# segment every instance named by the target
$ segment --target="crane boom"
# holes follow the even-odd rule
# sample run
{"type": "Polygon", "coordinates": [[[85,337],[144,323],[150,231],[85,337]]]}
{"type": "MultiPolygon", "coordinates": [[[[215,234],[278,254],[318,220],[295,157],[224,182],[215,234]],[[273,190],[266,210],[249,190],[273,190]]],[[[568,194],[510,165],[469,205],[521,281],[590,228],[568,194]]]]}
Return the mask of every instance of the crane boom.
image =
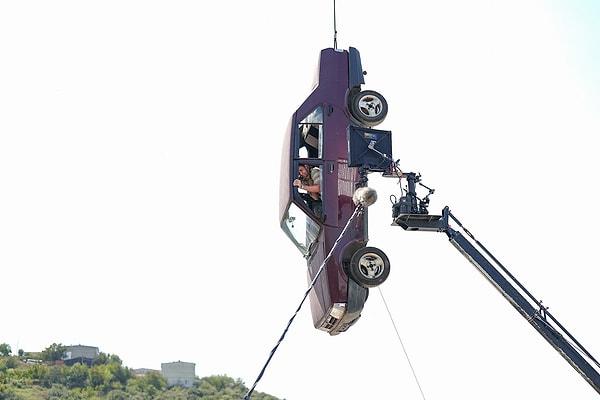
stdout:
{"type": "MultiPolygon", "coordinates": [[[[471,262],[484,276],[535,329],[539,332],[596,391],[600,394],[600,365],[594,358],[546,309],[541,302],[535,299],[486,248],[474,238],[451,213],[448,207],[444,208],[441,215],[431,215],[427,213],[428,197],[418,202],[415,188],[420,179],[420,175],[410,173],[401,175],[408,180],[408,192],[393,204],[393,226],[399,226],[408,231],[422,231],[445,232],[453,246],[471,262]],[[450,227],[449,220],[450,218],[462,228],[466,235],[450,227]]],[[[429,193],[434,193],[430,188],[429,193]]]]}

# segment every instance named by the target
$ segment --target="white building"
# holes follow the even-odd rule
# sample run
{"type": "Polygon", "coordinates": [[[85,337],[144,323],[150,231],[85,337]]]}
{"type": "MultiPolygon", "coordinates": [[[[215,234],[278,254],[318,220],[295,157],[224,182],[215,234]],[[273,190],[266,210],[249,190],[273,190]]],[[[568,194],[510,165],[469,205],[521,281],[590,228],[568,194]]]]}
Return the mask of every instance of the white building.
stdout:
{"type": "Polygon", "coordinates": [[[177,362],[165,363],[161,363],[161,374],[167,378],[167,384],[169,387],[177,385],[188,388],[193,386],[195,375],[195,363],[191,363],[178,361],[177,362]]]}
{"type": "Polygon", "coordinates": [[[93,346],[75,345],[70,346],[66,346],[65,356],[63,360],[65,364],[70,366],[79,363],[86,364],[91,367],[93,361],[99,354],[99,349],[93,346]]]}
{"type": "Polygon", "coordinates": [[[99,347],[80,345],[72,345],[70,346],[66,346],[66,359],[70,359],[83,358],[93,359],[99,355],[99,347]]]}

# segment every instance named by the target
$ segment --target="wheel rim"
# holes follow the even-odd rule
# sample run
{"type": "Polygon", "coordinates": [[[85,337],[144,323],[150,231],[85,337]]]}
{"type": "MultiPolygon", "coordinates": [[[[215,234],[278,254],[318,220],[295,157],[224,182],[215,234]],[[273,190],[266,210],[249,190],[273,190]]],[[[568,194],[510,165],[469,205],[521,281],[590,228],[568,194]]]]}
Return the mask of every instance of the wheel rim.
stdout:
{"type": "Polygon", "coordinates": [[[359,261],[358,268],[362,276],[368,279],[372,280],[376,279],[382,275],[385,268],[383,259],[374,253],[366,253],[361,257],[359,261]]]}
{"type": "Polygon", "coordinates": [[[382,113],[383,106],[381,100],[375,96],[370,95],[366,95],[362,97],[358,103],[358,107],[362,113],[366,116],[371,117],[375,117],[382,113]]]}

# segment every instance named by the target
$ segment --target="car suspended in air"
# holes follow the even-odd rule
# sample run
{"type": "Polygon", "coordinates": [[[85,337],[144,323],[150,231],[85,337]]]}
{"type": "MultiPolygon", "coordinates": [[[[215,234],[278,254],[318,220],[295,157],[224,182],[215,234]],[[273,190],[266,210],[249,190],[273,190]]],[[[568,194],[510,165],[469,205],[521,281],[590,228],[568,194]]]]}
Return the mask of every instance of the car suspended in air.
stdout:
{"type": "Polygon", "coordinates": [[[279,214],[281,227],[307,261],[309,283],[318,275],[309,294],[314,327],[334,335],[344,332],[357,321],[361,314],[370,288],[380,285],[389,276],[390,266],[387,256],[378,248],[368,246],[368,221],[367,208],[350,222],[356,207],[353,196],[357,188],[366,186],[364,173],[358,171],[366,164],[370,171],[384,171],[389,167],[390,161],[379,156],[383,153],[391,154],[391,132],[372,129],[386,118],[388,107],[385,98],[375,91],[361,89],[365,75],[358,50],[351,47],[347,50],[328,48],[321,50],[312,91],[292,116],[284,136],[282,155],[279,214]],[[325,268],[319,276],[319,271],[326,260],[325,268]],[[305,188],[313,190],[312,195],[305,188]]]}

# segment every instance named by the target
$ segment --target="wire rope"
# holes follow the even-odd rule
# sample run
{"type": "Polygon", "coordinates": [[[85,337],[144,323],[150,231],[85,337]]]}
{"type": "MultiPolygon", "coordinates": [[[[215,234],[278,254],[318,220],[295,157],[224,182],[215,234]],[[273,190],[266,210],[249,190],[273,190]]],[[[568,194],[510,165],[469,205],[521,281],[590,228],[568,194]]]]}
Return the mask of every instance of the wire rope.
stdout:
{"type": "Polygon", "coordinates": [[[299,305],[287,324],[281,336],[269,355],[266,362],[262,368],[255,381],[244,397],[243,400],[248,400],[259,382],[262,378],[267,367],[279,346],[285,337],[293,321],[299,312],[309,294],[325,267],[328,261],[332,256],[340,240],[344,235],[353,219],[362,211],[364,207],[360,203],[355,209],[342,231],[336,240],[327,256],[323,261],[305,293],[299,305]]]}
{"type": "Polygon", "coordinates": [[[334,36],[334,49],[337,49],[337,37],[336,18],[336,5],[335,0],[333,0],[333,18],[334,36]]]}
{"type": "Polygon", "coordinates": [[[380,287],[378,287],[380,295],[382,299],[387,312],[394,329],[399,342],[401,346],[407,361],[412,373],[420,392],[423,399],[425,400],[425,396],[418,378],[409,356],[394,320],[386,301],[382,291],[380,287]]]}

